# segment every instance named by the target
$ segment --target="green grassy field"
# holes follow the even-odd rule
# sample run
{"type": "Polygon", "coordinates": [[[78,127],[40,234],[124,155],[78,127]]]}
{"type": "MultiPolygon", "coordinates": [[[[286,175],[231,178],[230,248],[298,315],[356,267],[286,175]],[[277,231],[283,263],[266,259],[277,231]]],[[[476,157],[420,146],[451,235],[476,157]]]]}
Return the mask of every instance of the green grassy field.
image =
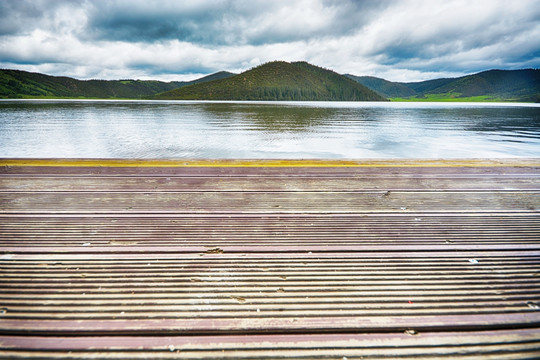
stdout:
{"type": "Polygon", "coordinates": [[[518,100],[500,98],[486,95],[480,96],[463,97],[446,95],[447,94],[428,94],[422,97],[397,98],[390,98],[391,101],[396,102],[517,102],[518,100]]]}

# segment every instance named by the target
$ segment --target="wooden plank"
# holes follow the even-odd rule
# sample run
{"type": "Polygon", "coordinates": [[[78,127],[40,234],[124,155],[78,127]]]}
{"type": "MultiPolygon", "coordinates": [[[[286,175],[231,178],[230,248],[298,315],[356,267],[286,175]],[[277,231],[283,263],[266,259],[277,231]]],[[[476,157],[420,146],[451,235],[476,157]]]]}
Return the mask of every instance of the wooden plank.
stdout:
{"type": "MultiPolygon", "coordinates": [[[[467,254],[455,253],[453,258],[437,252],[419,253],[412,257],[393,257],[393,253],[379,253],[377,257],[369,253],[352,254],[326,253],[322,256],[313,252],[303,257],[296,254],[282,255],[270,251],[270,257],[257,253],[188,255],[163,258],[153,253],[130,259],[104,258],[102,252],[90,259],[65,255],[61,258],[50,259],[49,253],[32,256],[28,254],[3,259],[0,263],[0,302],[5,306],[0,323],[0,331],[13,332],[16,325],[34,331],[39,321],[50,321],[48,325],[63,326],[57,331],[68,332],[73,322],[99,321],[110,326],[107,321],[130,320],[147,328],[155,319],[211,320],[225,327],[226,332],[236,325],[233,319],[243,319],[252,324],[260,323],[261,329],[243,329],[247,331],[260,331],[271,318],[274,331],[291,332],[290,323],[299,318],[312,319],[324,318],[341,324],[340,331],[359,331],[356,326],[347,327],[343,318],[361,318],[363,322],[380,316],[409,321],[412,316],[426,323],[415,325],[433,329],[432,316],[456,316],[471,321],[467,326],[481,328],[489,326],[479,320],[489,316],[506,318],[515,326],[537,326],[516,322],[526,315],[531,321],[539,315],[537,300],[540,295],[540,253],[530,252],[515,256],[491,250],[467,254]]],[[[304,331],[326,331],[327,322],[317,329],[314,322],[306,322],[304,331]]],[[[197,327],[191,330],[196,333],[211,330],[197,327]]],[[[388,327],[372,331],[397,331],[388,327]]]]}
{"type": "Polygon", "coordinates": [[[0,178],[0,191],[7,192],[79,192],[100,191],[123,192],[171,192],[188,191],[192,192],[221,191],[245,192],[254,191],[267,191],[271,192],[282,191],[294,192],[301,191],[329,191],[354,192],[370,190],[377,191],[406,191],[429,190],[487,191],[502,190],[510,191],[527,190],[540,190],[540,177],[506,176],[474,178],[462,177],[431,177],[421,178],[410,176],[377,176],[375,182],[373,176],[338,177],[334,178],[328,176],[324,178],[304,177],[285,178],[281,177],[274,178],[262,177],[262,181],[254,181],[253,177],[242,176],[222,178],[216,177],[184,177],[180,176],[170,177],[138,177],[134,176],[97,178],[80,176],[76,178],[45,176],[31,178],[21,175],[0,178]]]}
{"type": "Polygon", "coordinates": [[[0,355],[6,357],[42,358],[59,359],[70,357],[68,351],[80,357],[121,358],[221,358],[229,359],[248,358],[297,358],[314,357],[343,359],[360,357],[371,358],[388,358],[401,356],[429,358],[453,357],[466,358],[522,359],[536,354],[539,344],[537,331],[527,329],[514,331],[500,331],[470,332],[465,335],[458,333],[424,333],[414,332],[385,334],[281,335],[256,335],[248,337],[228,336],[208,336],[186,337],[173,336],[161,337],[84,337],[80,338],[24,336],[10,336],[4,338],[0,355]],[[459,348],[455,344],[462,344],[459,348]]]}
{"type": "Polygon", "coordinates": [[[386,214],[366,216],[337,215],[329,216],[250,216],[240,215],[188,217],[184,216],[164,217],[119,217],[114,214],[107,216],[66,217],[45,215],[21,217],[17,215],[0,217],[0,246],[82,246],[127,246],[131,247],[148,246],[245,246],[247,241],[252,246],[302,246],[341,245],[345,246],[364,245],[414,245],[467,244],[471,245],[522,244],[537,244],[540,237],[540,215],[534,214],[504,214],[497,216],[482,214],[467,217],[445,216],[405,215],[390,217],[386,214]]]}
{"type": "Polygon", "coordinates": [[[227,213],[231,214],[246,213],[370,213],[393,212],[403,213],[410,212],[465,212],[487,212],[494,213],[504,211],[525,212],[538,211],[540,207],[540,191],[499,191],[476,193],[455,191],[441,192],[435,191],[393,192],[389,195],[385,192],[357,192],[353,193],[329,192],[226,192],[208,191],[208,192],[142,193],[89,192],[85,193],[61,192],[52,193],[38,192],[1,193],[0,197],[1,213],[8,213],[157,213],[227,213]]]}
{"type": "Polygon", "coordinates": [[[313,252],[318,253],[325,252],[336,253],[347,251],[352,253],[378,251],[402,251],[406,252],[413,251],[467,251],[492,250],[496,251],[523,250],[540,251],[540,244],[536,243],[528,244],[478,245],[418,245],[412,250],[410,245],[339,245],[333,246],[323,245],[319,246],[315,245],[304,246],[284,245],[279,245],[275,246],[269,245],[261,249],[261,246],[252,246],[248,245],[240,246],[232,246],[222,245],[218,247],[207,246],[140,246],[127,248],[129,244],[122,246],[97,246],[90,243],[82,243],[77,247],[69,246],[56,247],[46,246],[3,246],[0,250],[2,252],[11,254],[16,253],[42,253],[47,252],[52,253],[136,253],[143,254],[151,251],[157,253],[195,253],[200,256],[204,256],[209,252],[214,251],[232,253],[242,253],[257,252],[261,251],[271,253],[284,253],[313,252]]]}
{"type": "Polygon", "coordinates": [[[433,177],[466,177],[482,175],[503,176],[516,176],[539,177],[540,159],[522,160],[510,159],[500,163],[476,161],[460,167],[460,162],[446,162],[434,161],[423,166],[421,162],[410,161],[408,165],[400,161],[389,160],[388,166],[379,166],[375,163],[359,163],[357,167],[337,163],[338,166],[312,166],[298,166],[304,162],[290,162],[291,166],[280,166],[276,167],[262,166],[257,166],[260,162],[245,162],[253,166],[221,166],[222,162],[217,162],[212,166],[190,166],[188,162],[177,167],[154,167],[152,161],[140,161],[141,166],[129,166],[125,167],[101,166],[99,161],[95,163],[82,162],[80,166],[75,166],[76,162],[52,161],[41,166],[35,164],[27,166],[10,164],[17,164],[20,160],[6,160],[0,159],[0,174],[4,177],[23,175],[30,177],[56,176],[73,178],[90,176],[102,178],[111,177],[186,177],[213,177],[217,176],[221,178],[236,177],[268,177],[281,178],[308,177],[323,178],[327,177],[376,176],[387,174],[392,174],[396,176],[433,177]]]}
{"type": "Polygon", "coordinates": [[[480,331],[484,330],[540,327],[540,313],[520,313],[510,312],[506,314],[440,315],[442,314],[422,315],[415,314],[400,316],[366,314],[362,315],[357,314],[347,315],[348,310],[344,310],[341,316],[328,316],[306,317],[301,313],[294,317],[282,317],[277,314],[254,318],[246,316],[203,318],[178,318],[174,316],[152,319],[139,319],[135,320],[123,317],[120,311],[116,319],[90,320],[81,318],[65,319],[6,319],[1,322],[2,333],[36,335],[40,334],[61,335],[136,335],[171,335],[244,334],[314,332],[341,332],[345,331],[366,332],[402,332],[409,328],[419,332],[440,331],[480,331]]]}

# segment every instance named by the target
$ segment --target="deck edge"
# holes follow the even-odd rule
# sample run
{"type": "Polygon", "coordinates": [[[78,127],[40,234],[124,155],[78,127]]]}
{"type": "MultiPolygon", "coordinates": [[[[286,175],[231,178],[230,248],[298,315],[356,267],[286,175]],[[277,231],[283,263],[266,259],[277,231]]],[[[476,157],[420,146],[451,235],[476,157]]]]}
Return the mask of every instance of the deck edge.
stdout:
{"type": "Polygon", "coordinates": [[[32,159],[0,158],[0,166],[66,167],[510,167],[540,167],[540,158],[463,159],[359,159],[355,160],[309,159],[192,159],[185,160],[179,159],[59,159],[52,158],[48,159],[32,159]]]}

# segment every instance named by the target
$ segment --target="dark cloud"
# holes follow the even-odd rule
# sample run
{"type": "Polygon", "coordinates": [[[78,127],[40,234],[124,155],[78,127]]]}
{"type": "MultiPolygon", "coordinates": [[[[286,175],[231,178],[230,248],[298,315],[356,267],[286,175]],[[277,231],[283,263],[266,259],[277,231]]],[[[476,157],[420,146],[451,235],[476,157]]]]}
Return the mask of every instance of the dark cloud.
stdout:
{"type": "Polygon", "coordinates": [[[88,32],[100,40],[107,40],[137,42],[149,42],[169,40],[177,40],[208,45],[256,45],[294,41],[307,40],[312,38],[350,34],[355,32],[372,17],[375,12],[388,5],[388,1],[333,1],[305,2],[305,6],[298,6],[298,2],[284,1],[200,1],[188,5],[184,2],[131,1],[127,2],[98,2],[89,8],[87,28],[88,32]]]}
{"type": "Polygon", "coordinates": [[[55,17],[58,10],[64,8],[73,8],[82,6],[85,0],[74,0],[70,1],[60,0],[4,0],[0,2],[0,36],[9,35],[13,35],[29,33],[38,28],[54,28],[55,24],[55,17]]]}
{"type": "Polygon", "coordinates": [[[182,41],[200,43],[219,43],[222,35],[216,32],[219,23],[223,21],[221,12],[224,6],[220,3],[213,7],[209,6],[182,6],[182,2],[173,2],[163,3],[148,1],[132,1],[128,2],[111,2],[94,4],[88,11],[87,32],[99,40],[105,40],[135,42],[150,42],[176,39],[182,41]]]}
{"type": "Polygon", "coordinates": [[[172,63],[164,65],[156,68],[155,63],[150,62],[138,61],[133,61],[129,63],[129,68],[135,70],[141,73],[147,74],[147,76],[155,76],[160,77],[163,75],[178,73],[193,74],[209,74],[217,71],[214,68],[198,64],[184,63],[172,63]]]}
{"type": "Polygon", "coordinates": [[[0,35],[11,35],[32,29],[40,22],[43,13],[39,2],[13,1],[0,1],[0,35]]]}

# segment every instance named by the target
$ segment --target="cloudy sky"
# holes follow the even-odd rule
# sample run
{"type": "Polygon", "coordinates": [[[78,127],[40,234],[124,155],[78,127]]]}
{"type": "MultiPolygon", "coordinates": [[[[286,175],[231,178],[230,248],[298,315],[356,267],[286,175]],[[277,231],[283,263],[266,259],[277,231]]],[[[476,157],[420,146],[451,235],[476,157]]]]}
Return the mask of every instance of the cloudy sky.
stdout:
{"type": "Polygon", "coordinates": [[[395,81],[416,81],[446,76],[459,76],[493,68],[506,69],[540,67],[540,0],[282,0],[36,0],[0,0],[0,67],[33,71],[79,78],[187,80],[222,70],[239,72],[272,60],[298,61],[302,60],[343,73],[378,76],[395,81]]]}

